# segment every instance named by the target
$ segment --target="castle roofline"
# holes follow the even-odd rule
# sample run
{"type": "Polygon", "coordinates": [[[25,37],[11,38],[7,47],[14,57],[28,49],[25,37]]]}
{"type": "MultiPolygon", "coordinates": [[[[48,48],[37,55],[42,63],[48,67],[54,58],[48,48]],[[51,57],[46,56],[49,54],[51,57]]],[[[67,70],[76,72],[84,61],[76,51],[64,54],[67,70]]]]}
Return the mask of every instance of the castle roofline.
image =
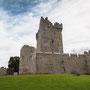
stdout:
{"type": "Polygon", "coordinates": [[[54,24],[49,21],[47,16],[45,19],[44,17],[41,17],[40,22],[41,25],[42,23],[46,25],[48,25],[48,27],[52,27],[58,29],[62,29],[63,28],[63,24],[61,23],[55,22],[54,24]]]}

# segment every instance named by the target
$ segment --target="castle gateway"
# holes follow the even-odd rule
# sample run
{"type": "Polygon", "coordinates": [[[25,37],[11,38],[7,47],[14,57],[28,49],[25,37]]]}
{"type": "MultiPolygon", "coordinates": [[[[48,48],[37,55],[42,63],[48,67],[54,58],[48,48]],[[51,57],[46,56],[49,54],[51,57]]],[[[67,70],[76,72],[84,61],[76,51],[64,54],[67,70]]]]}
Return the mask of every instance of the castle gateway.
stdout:
{"type": "Polygon", "coordinates": [[[19,74],[70,74],[74,72],[77,72],[81,74],[90,74],[90,51],[80,55],[75,54],[71,54],[71,55],[63,53],[63,48],[62,33],[63,25],[58,23],[55,23],[54,25],[47,19],[49,18],[45,18],[45,20],[42,16],[41,18],[39,28],[39,29],[36,35],[37,44],[37,48],[36,48],[26,45],[23,46],[20,53],[20,61],[19,70],[19,74]]]}

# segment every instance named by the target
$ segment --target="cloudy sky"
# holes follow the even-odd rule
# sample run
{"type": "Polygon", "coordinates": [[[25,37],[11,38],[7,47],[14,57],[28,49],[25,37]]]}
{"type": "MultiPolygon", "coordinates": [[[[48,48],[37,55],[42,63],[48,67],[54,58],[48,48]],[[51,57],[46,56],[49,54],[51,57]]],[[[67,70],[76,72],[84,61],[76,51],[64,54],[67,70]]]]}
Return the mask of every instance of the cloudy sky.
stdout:
{"type": "Polygon", "coordinates": [[[26,44],[37,47],[36,46],[36,42],[35,35],[38,30],[39,25],[39,21],[41,16],[45,17],[47,16],[52,23],[59,22],[59,23],[63,23],[63,38],[64,52],[67,53],[81,53],[86,50],[89,50],[90,48],[90,0],[0,0],[0,67],[3,66],[7,67],[10,56],[19,56],[20,54],[20,50],[23,45],[26,44]]]}

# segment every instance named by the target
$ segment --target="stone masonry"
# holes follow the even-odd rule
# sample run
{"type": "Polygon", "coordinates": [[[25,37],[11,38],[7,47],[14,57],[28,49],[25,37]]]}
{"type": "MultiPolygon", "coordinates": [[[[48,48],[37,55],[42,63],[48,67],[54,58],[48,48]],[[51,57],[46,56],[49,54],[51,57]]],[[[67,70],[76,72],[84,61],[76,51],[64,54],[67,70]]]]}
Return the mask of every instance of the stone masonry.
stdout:
{"type": "Polygon", "coordinates": [[[84,54],[76,55],[78,54],[69,54],[71,55],[64,53],[63,52],[63,48],[62,33],[63,25],[56,22],[54,25],[49,21],[47,17],[44,19],[42,16],[41,18],[39,28],[39,29],[36,35],[37,44],[37,48],[32,47],[27,45],[25,45],[21,48],[20,57],[19,74],[70,74],[74,72],[76,72],[82,74],[90,74],[90,51],[88,52],[84,52],[84,54]]]}
{"type": "Polygon", "coordinates": [[[45,18],[41,17],[39,29],[37,35],[36,33],[37,45],[37,52],[53,52],[51,51],[59,53],[63,53],[62,36],[62,24],[56,23],[53,25],[52,24],[48,19],[47,17],[44,21],[44,19],[45,18]]]}
{"type": "Polygon", "coordinates": [[[6,75],[6,73],[7,69],[3,67],[1,68],[0,69],[0,75],[6,75]]]}

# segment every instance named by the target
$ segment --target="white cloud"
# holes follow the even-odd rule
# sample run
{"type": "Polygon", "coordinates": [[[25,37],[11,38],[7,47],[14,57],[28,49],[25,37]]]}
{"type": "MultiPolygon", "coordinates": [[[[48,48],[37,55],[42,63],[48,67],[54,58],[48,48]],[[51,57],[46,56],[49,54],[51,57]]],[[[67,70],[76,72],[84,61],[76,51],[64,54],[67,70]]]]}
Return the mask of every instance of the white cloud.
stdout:
{"type": "Polygon", "coordinates": [[[0,43],[1,41],[0,46],[0,56],[2,56],[0,59],[0,66],[7,66],[9,58],[11,57],[9,56],[17,56],[15,55],[19,56],[20,54],[20,50],[23,45],[26,44],[33,46],[36,46],[36,42],[35,35],[38,29],[39,23],[39,18],[35,18],[30,14],[25,15],[27,16],[23,15],[25,16],[19,16],[16,18],[12,17],[10,18],[9,16],[5,16],[6,18],[7,19],[2,19],[0,22],[0,43]],[[10,19],[9,21],[11,22],[8,22],[8,20],[9,18],[10,19]]]}
{"type": "Polygon", "coordinates": [[[35,7],[34,6],[33,11],[37,14],[44,16],[48,14],[46,13],[49,13],[51,10],[52,12],[52,9],[56,7],[57,3],[58,0],[47,0],[47,2],[42,1],[42,2],[35,7]]]}
{"type": "Polygon", "coordinates": [[[80,51],[88,48],[89,50],[90,48],[90,26],[89,28],[90,24],[90,11],[89,13],[90,9],[90,0],[84,1],[86,0],[62,0],[62,2],[58,3],[58,6],[53,10],[49,13],[48,14],[47,16],[49,16],[52,22],[59,21],[57,22],[62,22],[64,26],[63,33],[64,47],[64,51],[67,52],[72,52],[73,50],[77,52],[81,52],[80,51]]]}

